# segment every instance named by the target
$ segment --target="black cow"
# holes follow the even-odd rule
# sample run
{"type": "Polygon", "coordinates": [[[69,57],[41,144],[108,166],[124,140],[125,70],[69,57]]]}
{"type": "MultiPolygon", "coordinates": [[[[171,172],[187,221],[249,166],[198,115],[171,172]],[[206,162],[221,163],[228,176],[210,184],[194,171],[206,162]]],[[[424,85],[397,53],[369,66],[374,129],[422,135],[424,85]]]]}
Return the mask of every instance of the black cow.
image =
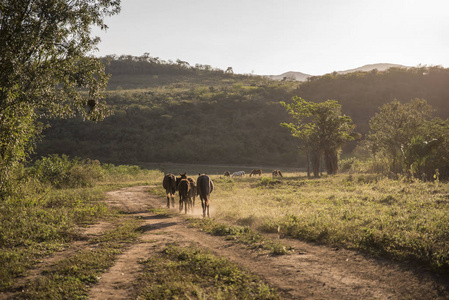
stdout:
{"type": "Polygon", "coordinates": [[[197,180],[197,193],[200,197],[203,211],[203,217],[205,217],[206,213],[206,209],[207,211],[207,216],[210,217],[209,212],[210,199],[210,195],[212,192],[214,188],[214,186],[213,182],[209,176],[205,174],[199,174],[199,176],[197,180]]]}
{"type": "Polygon", "coordinates": [[[190,193],[190,183],[186,176],[186,173],[182,174],[180,174],[180,178],[178,186],[179,198],[179,212],[181,212],[184,205],[185,211],[186,215],[189,209],[190,211],[192,206],[191,202],[190,193]]]}
{"type": "Polygon", "coordinates": [[[163,182],[163,186],[166,191],[167,199],[167,208],[170,208],[170,198],[171,200],[172,207],[175,207],[174,197],[176,190],[176,179],[174,175],[170,173],[164,176],[163,182]]]}

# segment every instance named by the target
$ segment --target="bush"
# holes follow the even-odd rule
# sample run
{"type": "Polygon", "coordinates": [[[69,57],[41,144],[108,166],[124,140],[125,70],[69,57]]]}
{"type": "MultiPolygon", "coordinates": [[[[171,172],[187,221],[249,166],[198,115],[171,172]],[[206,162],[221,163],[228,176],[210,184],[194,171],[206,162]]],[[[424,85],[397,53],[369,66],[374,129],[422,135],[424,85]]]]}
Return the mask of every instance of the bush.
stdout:
{"type": "Polygon", "coordinates": [[[99,180],[102,178],[103,174],[99,161],[91,161],[90,159],[84,160],[80,160],[79,158],[71,159],[66,155],[59,156],[55,154],[47,157],[43,157],[35,162],[33,166],[29,168],[29,173],[41,182],[45,184],[49,184],[57,188],[91,187],[99,180]]]}

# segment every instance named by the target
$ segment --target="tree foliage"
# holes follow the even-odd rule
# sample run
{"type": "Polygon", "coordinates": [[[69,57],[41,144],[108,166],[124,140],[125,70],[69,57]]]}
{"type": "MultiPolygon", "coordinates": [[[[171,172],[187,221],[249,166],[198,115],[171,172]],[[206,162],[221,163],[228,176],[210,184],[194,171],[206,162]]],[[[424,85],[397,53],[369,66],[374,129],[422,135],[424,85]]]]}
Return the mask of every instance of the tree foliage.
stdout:
{"type": "Polygon", "coordinates": [[[35,138],[41,132],[37,123],[40,118],[71,117],[76,115],[93,120],[100,120],[106,115],[106,106],[97,101],[102,98],[101,90],[105,88],[108,76],[104,73],[104,66],[100,60],[88,55],[94,50],[99,39],[91,36],[91,28],[96,25],[105,30],[104,17],[118,13],[120,8],[120,0],[92,0],[80,1],[58,0],[0,0],[0,171],[0,188],[4,190],[8,182],[10,169],[24,159],[31,149],[35,138]]]}
{"type": "Polygon", "coordinates": [[[289,123],[284,122],[281,125],[291,130],[292,135],[300,139],[303,144],[303,149],[311,160],[314,176],[319,176],[320,164],[321,157],[323,154],[326,168],[328,174],[335,174],[338,169],[338,157],[341,147],[348,141],[353,140],[352,132],[354,127],[351,118],[341,113],[341,106],[336,100],[329,100],[319,103],[309,102],[299,97],[293,97],[292,102],[290,103],[281,102],[293,119],[293,122],[289,123]]]}
{"type": "MultiPolygon", "coordinates": [[[[385,164],[389,165],[389,170],[396,173],[403,172],[405,167],[404,154],[405,149],[409,148],[408,152],[411,154],[412,149],[416,148],[418,143],[417,136],[422,136],[426,135],[424,128],[426,121],[429,120],[432,114],[432,108],[424,99],[414,99],[408,103],[402,104],[396,100],[382,106],[376,114],[370,120],[370,131],[367,137],[372,154],[383,160],[385,164]]],[[[414,162],[409,162],[410,165],[414,162]]]]}

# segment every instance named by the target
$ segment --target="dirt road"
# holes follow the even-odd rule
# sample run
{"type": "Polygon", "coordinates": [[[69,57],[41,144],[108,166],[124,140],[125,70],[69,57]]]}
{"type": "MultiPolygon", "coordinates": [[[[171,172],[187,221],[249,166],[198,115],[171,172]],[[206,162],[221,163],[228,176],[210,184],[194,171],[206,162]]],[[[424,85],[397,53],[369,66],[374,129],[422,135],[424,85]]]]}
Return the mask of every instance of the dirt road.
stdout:
{"type": "MultiPolygon", "coordinates": [[[[102,276],[98,284],[91,291],[89,299],[128,299],[132,291],[132,283],[140,268],[138,261],[147,258],[152,252],[160,250],[168,243],[189,244],[196,244],[200,247],[206,248],[216,255],[229,259],[263,278],[273,287],[279,290],[285,299],[449,299],[449,285],[447,279],[421,269],[414,268],[405,263],[400,264],[387,260],[367,258],[360,254],[342,249],[336,249],[304,243],[296,240],[282,239],[283,243],[290,245],[295,249],[291,255],[273,256],[250,250],[243,246],[228,241],[223,238],[210,235],[189,227],[182,216],[160,217],[148,212],[148,208],[165,208],[165,199],[151,195],[147,191],[148,187],[141,186],[122,189],[108,193],[108,204],[117,207],[132,216],[142,218],[144,222],[141,242],[133,246],[120,256],[115,265],[102,276]]],[[[90,230],[95,231],[95,226],[90,230]]]]}

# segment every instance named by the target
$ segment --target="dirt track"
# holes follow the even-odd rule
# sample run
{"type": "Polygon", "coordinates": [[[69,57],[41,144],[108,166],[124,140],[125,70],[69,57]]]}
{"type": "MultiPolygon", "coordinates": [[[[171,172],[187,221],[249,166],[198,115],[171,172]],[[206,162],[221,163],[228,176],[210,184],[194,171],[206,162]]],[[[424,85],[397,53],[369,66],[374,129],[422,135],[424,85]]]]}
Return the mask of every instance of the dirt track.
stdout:
{"type": "Polygon", "coordinates": [[[291,245],[295,250],[292,255],[273,256],[250,250],[242,246],[188,227],[184,218],[180,216],[162,218],[147,212],[149,207],[160,208],[165,207],[165,199],[151,195],[146,192],[146,186],[121,189],[108,194],[108,204],[117,207],[133,216],[142,218],[145,222],[142,228],[144,232],[141,242],[133,246],[120,256],[114,267],[104,274],[97,285],[91,290],[90,299],[128,299],[132,289],[132,282],[140,267],[138,261],[149,256],[151,252],[160,250],[168,243],[176,242],[181,245],[194,243],[213,252],[214,254],[231,260],[263,278],[273,287],[277,288],[286,299],[436,299],[449,299],[449,286],[447,279],[422,270],[413,269],[405,263],[400,264],[385,260],[378,260],[367,258],[360,254],[350,251],[313,245],[294,240],[282,239],[283,243],[291,245]]]}

